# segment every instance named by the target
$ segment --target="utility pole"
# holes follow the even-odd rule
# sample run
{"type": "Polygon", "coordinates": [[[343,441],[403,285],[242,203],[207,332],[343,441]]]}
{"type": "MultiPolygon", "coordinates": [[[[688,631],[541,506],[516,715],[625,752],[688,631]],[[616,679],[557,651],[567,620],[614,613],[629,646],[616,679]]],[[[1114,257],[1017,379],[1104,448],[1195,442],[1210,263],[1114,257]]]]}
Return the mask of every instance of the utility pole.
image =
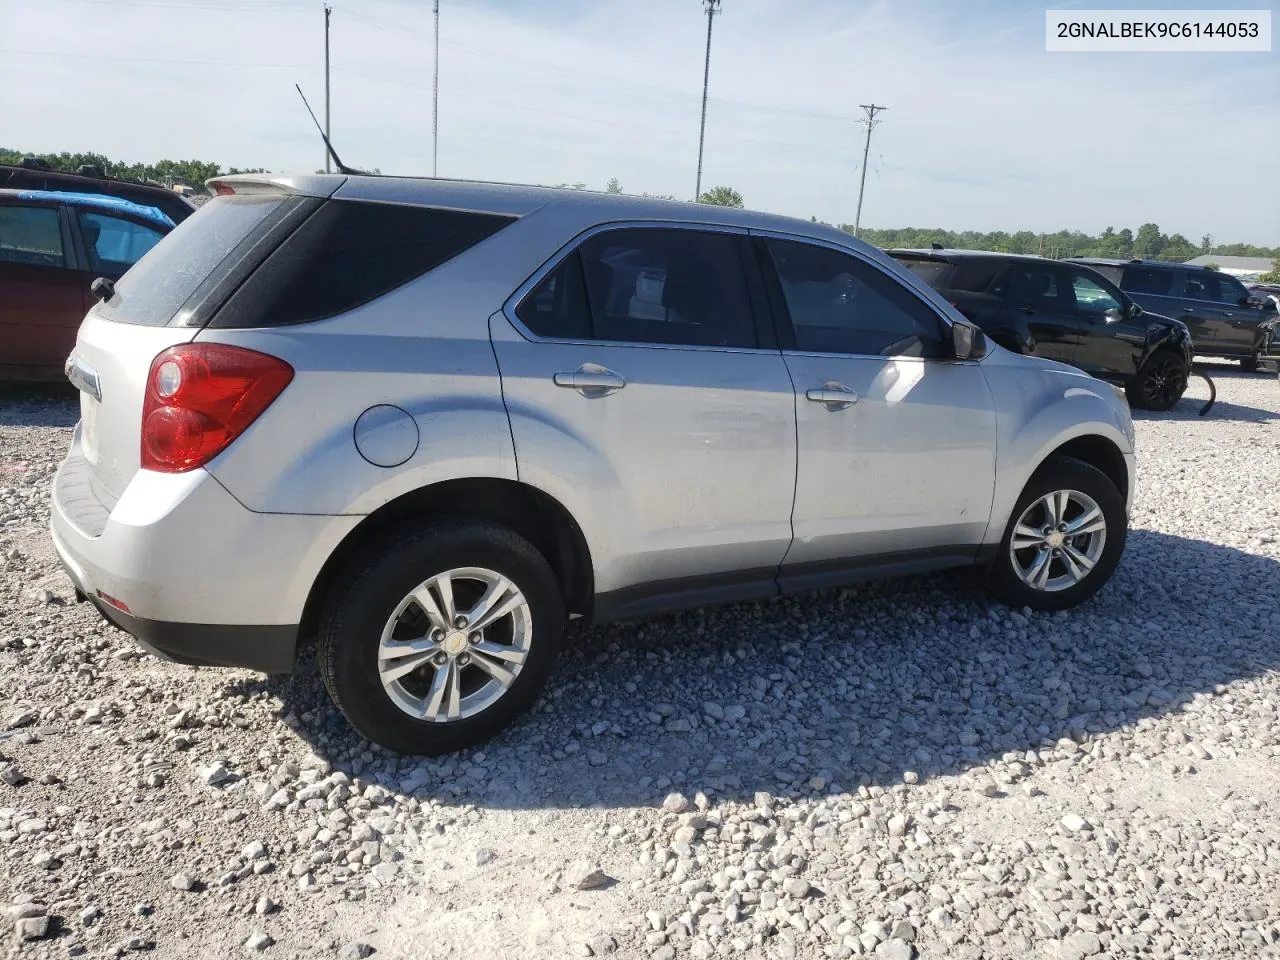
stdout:
{"type": "Polygon", "coordinates": [[[860,218],[865,187],[866,170],[872,129],[880,122],[875,119],[877,111],[887,111],[888,107],[872,104],[859,106],[867,112],[866,127],[866,136],[857,210],[855,218],[854,237],[858,236],[860,225],[860,218]]]}
{"type": "Polygon", "coordinates": [[[434,66],[433,89],[433,157],[432,176],[436,177],[438,173],[438,100],[439,78],[439,0],[434,0],[433,8],[434,16],[434,66]]]}
{"type": "Polygon", "coordinates": [[[704,67],[704,79],[696,183],[694,200],[697,201],[701,194],[701,183],[708,91],[710,58],[713,20],[721,4],[721,0],[703,0],[707,16],[707,34],[706,51],[704,67]]]}
{"type": "MultiPolygon", "coordinates": [[[[329,45],[331,7],[326,3],[324,7],[325,41],[325,136],[331,140],[330,131],[330,43],[329,45]]],[[[329,151],[326,146],[325,157],[325,173],[331,172],[329,151]]]]}

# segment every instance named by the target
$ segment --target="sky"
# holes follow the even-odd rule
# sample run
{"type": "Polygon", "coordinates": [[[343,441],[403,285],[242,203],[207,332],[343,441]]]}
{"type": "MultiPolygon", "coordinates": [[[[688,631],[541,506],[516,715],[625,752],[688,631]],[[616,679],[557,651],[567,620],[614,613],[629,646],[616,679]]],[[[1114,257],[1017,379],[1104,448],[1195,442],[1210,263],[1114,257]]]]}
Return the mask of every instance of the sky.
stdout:
{"type": "MultiPolygon", "coordinates": [[[[1192,239],[1280,246],[1280,43],[1269,53],[1047,53],[1044,4],[1015,0],[725,0],[713,31],[703,186],[734,186],[752,208],[838,223],[854,221],[865,132],[859,103],[888,105],[872,135],[862,216],[864,226],[1096,232],[1151,222],[1192,239]]],[[[322,0],[0,0],[0,146],[35,152],[94,151],[127,162],[193,158],[281,172],[311,172],[324,163],[323,148],[292,86],[298,81],[322,118],[324,97],[322,0]]],[[[598,190],[615,176],[627,193],[694,195],[707,18],[699,0],[440,0],[439,175],[545,184],[581,183],[598,190]]],[[[432,0],[334,0],[331,22],[331,124],[334,143],[347,165],[428,176],[432,168],[432,0]]],[[[1143,3],[1091,1],[1048,6],[1133,9],[1143,3]]],[[[1211,2],[1160,1],[1158,8],[1209,7],[1211,2]]]]}

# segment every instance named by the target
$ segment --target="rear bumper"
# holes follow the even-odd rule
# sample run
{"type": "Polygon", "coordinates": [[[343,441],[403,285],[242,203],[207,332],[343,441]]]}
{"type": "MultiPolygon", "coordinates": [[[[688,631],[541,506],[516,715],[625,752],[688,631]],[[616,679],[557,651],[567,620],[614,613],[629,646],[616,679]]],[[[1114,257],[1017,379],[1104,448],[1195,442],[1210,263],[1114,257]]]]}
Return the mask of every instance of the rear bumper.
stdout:
{"type": "Polygon", "coordinates": [[[76,431],[70,452],[55,477],[50,532],[60,560],[75,585],[110,621],[162,656],[187,664],[245,667],[266,672],[287,671],[291,666],[298,627],[309,592],[324,562],[360,518],[255,513],[248,510],[203,469],[180,475],[139,471],[111,509],[98,501],[85,477],[86,465],[76,431]],[[103,597],[122,603],[126,609],[119,609],[103,597]]]}
{"type": "MultiPolygon", "coordinates": [[[[76,586],[109,622],[130,635],[144,648],[156,656],[182,664],[198,666],[240,667],[269,674],[288,673],[293,667],[298,629],[296,625],[262,626],[180,623],[144,619],[127,614],[92,595],[85,594],[83,588],[76,586]]],[[[74,581],[74,575],[64,562],[64,567],[74,581]]]]}

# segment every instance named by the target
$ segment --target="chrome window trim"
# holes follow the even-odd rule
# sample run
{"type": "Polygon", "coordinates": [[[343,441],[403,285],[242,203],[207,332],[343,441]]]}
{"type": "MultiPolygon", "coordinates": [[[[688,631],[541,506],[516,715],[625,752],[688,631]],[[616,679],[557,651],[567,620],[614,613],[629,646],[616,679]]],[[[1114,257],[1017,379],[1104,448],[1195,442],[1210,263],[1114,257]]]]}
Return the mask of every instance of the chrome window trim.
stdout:
{"type": "MultiPolygon", "coordinates": [[[[751,236],[766,239],[776,239],[804,243],[815,246],[824,247],[849,256],[861,263],[876,270],[887,279],[903,287],[942,322],[944,331],[949,333],[956,322],[943,314],[937,307],[879,264],[862,255],[860,251],[829,240],[778,231],[751,228],[747,231],[751,236]]],[[[827,358],[868,359],[880,361],[912,361],[926,363],[944,363],[950,365],[976,365],[981,363],[983,358],[957,359],[918,357],[903,355],[866,354],[816,351],[795,349],[785,349],[781,351],[786,356],[817,358],[827,358]]]]}
{"type": "Polygon", "coordinates": [[[672,221],[641,219],[599,223],[580,232],[564,244],[508,297],[500,311],[523,338],[530,342],[595,347],[620,347],[665,350],[687,350],[707,352],[779,355],[780,351],[774,348],[693,345],[613,340],[546,337],[535,334],[518,317],[516,310],[521,301],[566,259],[588,240],[603,233],[629,229],[675,229],[724,234],[743,237],[751,235],[746,227],[686,221],[672,221]]]}

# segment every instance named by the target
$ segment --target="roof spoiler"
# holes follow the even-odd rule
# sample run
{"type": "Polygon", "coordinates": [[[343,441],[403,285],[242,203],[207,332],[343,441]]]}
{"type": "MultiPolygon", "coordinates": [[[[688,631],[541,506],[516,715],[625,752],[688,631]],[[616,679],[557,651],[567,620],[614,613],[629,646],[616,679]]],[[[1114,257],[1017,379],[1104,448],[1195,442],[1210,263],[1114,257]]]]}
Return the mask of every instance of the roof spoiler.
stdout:
{"type": "Polygon", "coordinates": [[[342,175],[278,175],[267,173],[253,174],[239,174],[218,176],[205,181],[205,185],[214,196],[282,194],[293,194],[326,198],[332,195],[347,179],[342,175]]]}

